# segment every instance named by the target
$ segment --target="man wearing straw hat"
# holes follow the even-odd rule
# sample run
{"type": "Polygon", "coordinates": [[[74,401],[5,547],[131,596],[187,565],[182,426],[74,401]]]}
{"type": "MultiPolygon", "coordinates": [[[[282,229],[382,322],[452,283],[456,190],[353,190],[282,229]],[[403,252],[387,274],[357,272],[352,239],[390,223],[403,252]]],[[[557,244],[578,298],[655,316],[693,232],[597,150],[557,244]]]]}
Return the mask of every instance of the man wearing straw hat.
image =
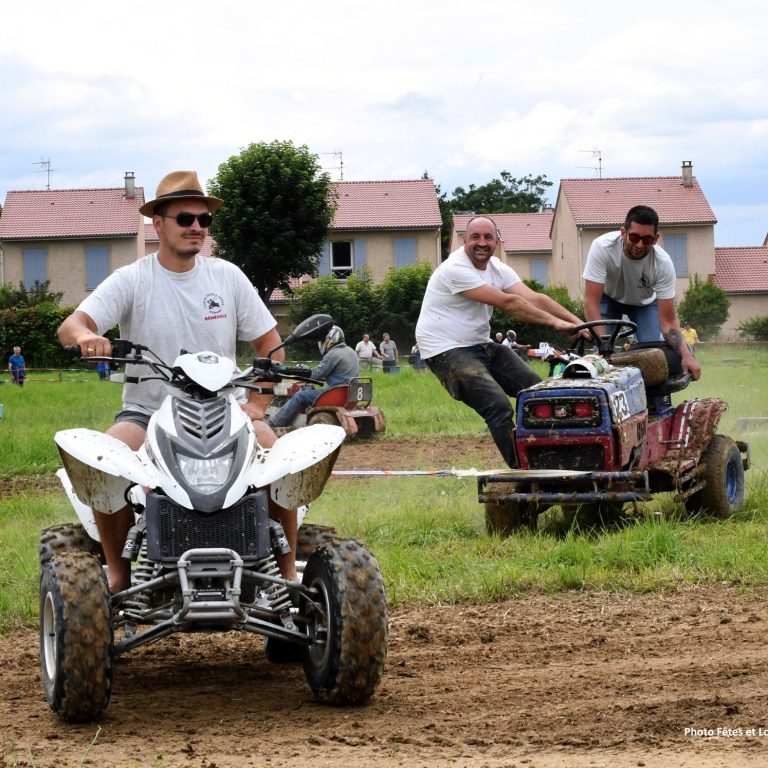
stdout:
{"type": "MultiPolygon", "coordinates": [[[[224,203],[221,199],[205,195],[195,171],[174,171],[160,181],[155,198],[140,207],[140,213],[151,218],[159,238],[159,250],[109,275],[62,324],[57,332],[62,345],[79,345],[84,357],[112,355],[111,342],[102,335],[117,324],[122,338],[146,345],[162,359],[171,361],[184,349],[205,349],[235,360],[237,339],[248,341],[259,357],[280,343],[276,322],[246,276],[236,265],[222,259],[198,257],[215,211],[224,203]]],[[[123,407],[107,433],[126,443],[134,451],[142,446],[151,413],[157,410],[165,394],[164,383],[157,381],[126,382],[123,392],[123,407]]],[[[109,587],[114,594],[130,586],[130,563],[120,557],[126,536],[133,521],[133,510],[128,506],[111,515],[93,511],[109,571],[109,587]]],[[[297,580],[294,555],[296,542],[296,512],[270,503],[270,515],[281,521],[293,553],[277,558],[283,577],[297,580]]],[[[253,422],[259,444],[269,448],[276,440],[273,432],[262,420],[269,397],[252,393],[242,407],[253,422]]],[[[281,351],[274,357],[281,360],[281,351]]]]}

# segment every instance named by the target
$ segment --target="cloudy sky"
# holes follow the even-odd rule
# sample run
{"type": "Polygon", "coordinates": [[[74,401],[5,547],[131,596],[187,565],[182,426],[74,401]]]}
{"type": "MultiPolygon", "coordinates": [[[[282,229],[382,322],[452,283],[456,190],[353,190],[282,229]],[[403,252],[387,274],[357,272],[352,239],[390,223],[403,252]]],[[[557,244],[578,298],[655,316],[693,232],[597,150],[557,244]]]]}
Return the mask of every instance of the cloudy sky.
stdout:
{"type": "Polygon", "coordinates": [[[676,176],[687,159],[717,216],[716,245],[761,245],[768,231],[768,51],[764,8],[758,0],[647,0],[643,3],[497,0],[394,0],[373,3],[362,0],[243,0],[131,2],[25,0],[3,5],[0,38],[0,203],[8,190],[45,188],[48,177],[41,162],[50,161],[52,188],[121,186],[125,171],[134,171],[148,198],[167,170],[196,168],[204,181],[215,175],[218,165],[252,142],[286,140],[308,147],[337,179],[341,154],[345,180],[417,178],[426,170],[443,191],[487,182],[506,169],[515,177],[544,174],[553,182],[548,201],[554,203],[560,178],[596,177],[600,160],[603,176],[676,176]]]}

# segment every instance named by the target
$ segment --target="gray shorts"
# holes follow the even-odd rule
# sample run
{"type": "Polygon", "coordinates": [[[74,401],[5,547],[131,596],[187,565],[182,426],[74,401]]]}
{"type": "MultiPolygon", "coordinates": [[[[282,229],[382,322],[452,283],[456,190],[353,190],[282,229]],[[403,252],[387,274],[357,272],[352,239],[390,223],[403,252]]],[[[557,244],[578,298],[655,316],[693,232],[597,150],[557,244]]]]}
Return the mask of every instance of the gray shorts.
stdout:
{"type": "Polygon", "coordinates": [[[148,427],[150,416],[143,413],[128,409],[124,409],[117,413],[114,419],[114,423],[129,422],[137,425],[141,427],[146,431],[148,427]]]}

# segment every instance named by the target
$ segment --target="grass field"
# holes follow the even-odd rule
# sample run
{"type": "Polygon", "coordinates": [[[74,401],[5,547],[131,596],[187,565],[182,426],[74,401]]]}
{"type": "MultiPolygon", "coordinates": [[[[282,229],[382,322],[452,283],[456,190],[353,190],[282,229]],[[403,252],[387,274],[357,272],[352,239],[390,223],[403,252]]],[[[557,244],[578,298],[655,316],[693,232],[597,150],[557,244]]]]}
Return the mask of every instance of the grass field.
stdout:
{"type": "MultiPolygon", "coordinates": [[[[553,518],[536,534],[526,533],[504,540],[485,535],[482,507],[477,503],[474,481],[457,479],[393,478],[331,482],[311,511],[311,522],[335,525],[341,534],[360,538],[369,544],[379,559],[391,603],[488,601],[524,591],[578,589],[649,591],[705,582],[726,582],[750,588],[768,585],[768,495],[765,470],[768,465],[768,431],[756,421],[768,417],[768,389],[763,378],[768,368],[768,348],[753,346],[703,347],[698,354],[704,369],[703,379],[676,397],[724,397],[730,404],[718,431],[749,442],[753,466],[747,474],[748,498],[744,507],[733,519],[717,521],[686,518],[667,496],[644,507],[644,514],[618,529],[585,532],[571,521],[553,518]]],[[[120,404],[120,386],[98,381],[95,373],[70,374],[61,382],[53,374],[32,375],[23,390],[6,383],[0,387],[4,416],[0,424],[0,477],[10,491],[0,503],[0,628],[37,623],[37,541],[40,528],[74,518],[62,493],[36,490],[34,481],[25,483],[23,491],[14,492],[14,477],[51,474],[61,464],[51,437],[56,430],[78,426],[105,429],[120,404]]],[[[398,375],[375,374],[375,401],[387,415],[389,433],[380,440],[416,435],[439,441],[442,435],[487,435],[483,421],[468,408],[451,400],[432,375],[403,368],[398,375]]]]}

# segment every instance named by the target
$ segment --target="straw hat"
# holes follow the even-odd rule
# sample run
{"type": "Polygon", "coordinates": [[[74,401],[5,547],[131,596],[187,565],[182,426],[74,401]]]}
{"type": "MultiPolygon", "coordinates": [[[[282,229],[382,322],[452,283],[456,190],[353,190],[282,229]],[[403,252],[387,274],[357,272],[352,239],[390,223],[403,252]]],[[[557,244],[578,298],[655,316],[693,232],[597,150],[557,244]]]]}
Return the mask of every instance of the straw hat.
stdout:
{"type": "Polygon", "coordinates": [[[176,171],[168,174],[161,180],[157,187],[156,198],[145,203],[139,210],[144,216],[151,217],[154,213],[155,207],[161,203],[178,199],[200,199],[206,202],[209,211],[213,212],[221,206],[224,201],[216,197],[206,196],[199,181],[195,171],[176,171]]]}

